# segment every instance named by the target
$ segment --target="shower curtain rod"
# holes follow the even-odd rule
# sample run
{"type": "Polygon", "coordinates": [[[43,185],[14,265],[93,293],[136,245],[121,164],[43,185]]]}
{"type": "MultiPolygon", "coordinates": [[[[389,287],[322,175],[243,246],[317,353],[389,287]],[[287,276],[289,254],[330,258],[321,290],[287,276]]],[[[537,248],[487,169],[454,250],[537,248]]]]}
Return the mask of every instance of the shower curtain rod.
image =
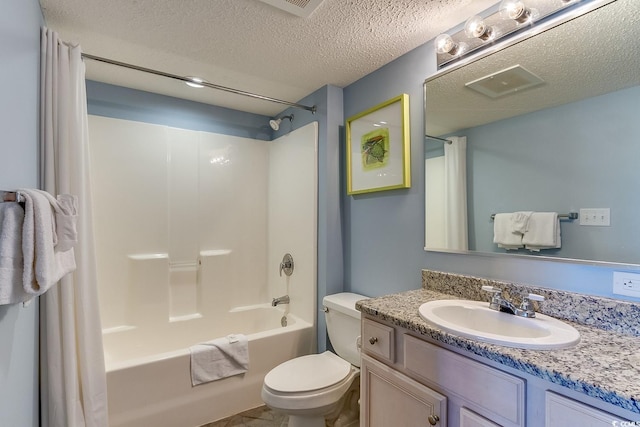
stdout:
{"type": "MultiPolygon", "coordinates": [[[[197,84],[213,89],[224,91],[236,94],[290,106],[306,110],[314,114],[316,111],[316,106],[308,106],[301,104],[282,100],[232,88],[219,85],[204,81],[202,82],[197,82],[197,84]]],[[[134,65],[93,55],[85,53],[81,53],[83,58],[96,61],[118,66],[165,77],[190,83],[195,83],[193,79],[139,66],[134,65]]]]}
{"type": "Polygon", "coordinates": [[[440,141],[444,142],[448,144],[452,144],[452,141],[450,140],[437,137],[428,135],[425,135],[426,138],[440,141]]]}

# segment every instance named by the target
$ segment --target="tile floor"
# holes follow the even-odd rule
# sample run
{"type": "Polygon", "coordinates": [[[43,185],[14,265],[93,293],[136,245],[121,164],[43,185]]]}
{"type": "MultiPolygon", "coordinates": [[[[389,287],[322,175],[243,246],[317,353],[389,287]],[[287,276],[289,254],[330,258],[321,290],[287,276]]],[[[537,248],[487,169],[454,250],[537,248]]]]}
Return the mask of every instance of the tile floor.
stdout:
{"type": "Polygon", "coordinates": [[[286,415],[275,412],[265,406],[262,406],[245,412],[237,414],[222,420],[207,424],[200,427],[287,427],[288,423],[288,419],[286,415]]]}

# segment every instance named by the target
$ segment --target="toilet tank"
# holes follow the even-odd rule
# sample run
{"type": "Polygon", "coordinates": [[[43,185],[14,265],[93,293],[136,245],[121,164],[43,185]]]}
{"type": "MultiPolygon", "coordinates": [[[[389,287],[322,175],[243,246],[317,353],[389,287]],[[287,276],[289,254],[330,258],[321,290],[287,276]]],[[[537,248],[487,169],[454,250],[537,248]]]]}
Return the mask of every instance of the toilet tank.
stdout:
{"type": "Polygon", "coordinates": [[[323,298],[323,303],[328,335],[333,348],[340,357],[355,366],[360,366],[360,351],[358,347],[358,343],[361,327],[360,323],[361,317],[360,313],[355,307],[355,303],[360,300],[369,298],[365,296],[353,293],[337,293],[339,294],[328,295],[323,298]]]}

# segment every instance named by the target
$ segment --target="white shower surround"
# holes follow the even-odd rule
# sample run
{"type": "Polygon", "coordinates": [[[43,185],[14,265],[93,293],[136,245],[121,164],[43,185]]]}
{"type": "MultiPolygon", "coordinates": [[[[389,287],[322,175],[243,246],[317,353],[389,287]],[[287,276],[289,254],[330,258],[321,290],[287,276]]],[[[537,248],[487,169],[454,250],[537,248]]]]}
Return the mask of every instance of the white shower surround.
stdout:
{"type": "Polygon", "coordinates": [[[89,123],[92,161],[99,285],[109,392],[111,426],[145,425],[153,420],[153,425],[162,426],[165,406],[192,421],[190,425],[202,424],[260,404],[259,392],[263,376],[271,368],[289,358],[315,351],[317,204],[317,123],[313,123],[271,142],[90,115],[89,123]],[[251,368],[246,375],[191,388],[188,382],[188,346],[232,333],[249,334],[251,368]],[[293,254],[295,269],[292,277],[279,276],[279,263],[286,252],[293,254]],[[133,381],[145,384],[159,398],[151,400],[142,393],[128,393],[133,381]],[[292,304],[272,310],[269,304],[271,298],[289,294],[292,304]],[[289,314],[290,325],[283,329],[279,324],[280,313],[289,314]],[[236,389],[233,405],[223,397],[236,389]],[[158,375],[174,378],[160,381],[158,375]]]}

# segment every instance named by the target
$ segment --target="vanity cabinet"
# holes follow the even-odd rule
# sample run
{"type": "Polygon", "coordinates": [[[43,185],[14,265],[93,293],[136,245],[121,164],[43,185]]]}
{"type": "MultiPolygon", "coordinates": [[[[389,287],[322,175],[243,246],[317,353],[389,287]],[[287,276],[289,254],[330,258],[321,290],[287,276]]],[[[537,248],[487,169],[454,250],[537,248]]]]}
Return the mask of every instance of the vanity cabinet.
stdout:
{"type": "Polygon", "coordinates": [[[500,426],[519,427],[524,426],[525,384],[522,379],[509,375],[410,335],[402,330],[364,318],[362,326],[361,405],[361,421],[363,426],[443,426],[490,427],[500,426]]]}
{"type": "Polygon", "coordinates": [[[361,410],[361,426],[416,426],[505,427],[571,427],[575,426],[604,427],[637,425],[625,423],[629,420],[639,420],[640,416],[622,417],[615,415],[629,412],[568,389],[457,349],[446,349],[444,345],[402,328],[363,316],[362,327],[361,410]]]}

